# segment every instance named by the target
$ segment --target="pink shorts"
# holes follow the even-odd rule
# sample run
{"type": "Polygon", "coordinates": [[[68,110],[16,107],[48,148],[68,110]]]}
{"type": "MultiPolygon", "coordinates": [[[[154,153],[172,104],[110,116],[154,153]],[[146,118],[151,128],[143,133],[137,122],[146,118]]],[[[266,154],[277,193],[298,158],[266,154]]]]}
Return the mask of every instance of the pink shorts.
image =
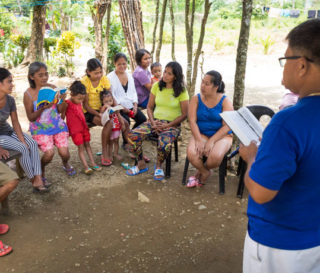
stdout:
{"type": "Polygon", "coordinates": [[[32,137],[37,143],[39,147],[42,152],[47,152],[45,151],[51,150],[56,146],[57,148],[68,147],[68,139],[69,133],[67,132],[62,132],[55,135],[33,135],[32,137]]]}
{"type": "Polygon", "coordinates": [[[110,138],[112,140],[119,138],[120,134],[121,131],[119,130],[115,130],[117,131],[112,131],[110,138]]]}

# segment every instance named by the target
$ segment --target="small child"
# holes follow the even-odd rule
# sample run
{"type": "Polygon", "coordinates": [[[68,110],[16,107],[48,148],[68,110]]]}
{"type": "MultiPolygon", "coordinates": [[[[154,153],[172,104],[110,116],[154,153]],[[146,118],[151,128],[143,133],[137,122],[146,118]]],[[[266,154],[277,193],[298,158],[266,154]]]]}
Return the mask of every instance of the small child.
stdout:
{"type": "Polygon", "coordinates": [[[156,82],[160,81],[162,74],[162,67],[160,63],[158,62],[154,62],[151,66],[151,72],[153,76],[151,79],[151,83],[154,84],[156,82]]]}
{"type": "MultiPolygon", "coordinates": [[[[127,129],[123,119],[121,116],[119,111],[117,111],[113,112],[111,109],[110,113],[109,118],[112,123],[113,123],[111,137],[110,135],[110,140],[112,141],[110,145],[107,145],[107,150],[108,158],[104,158],[104,165],[108,166],[112,164],[112,150],[116,159],[121,160],[122,158],[119,154],[119,138],[121,131],[121,130],[126,131],[127,129]]],[[[110,110],[110,108],[116,105],[113,97],[111,92],[106,90],[104,90],[100,93],[100,97],[102,106],[100,110],[101,115],[102,114],[106,111],[110,110]]]]}
{"type": "Polygon", "coordinates": [[[82,108],[82,104],[85,98],[86,94],[86,89],[84,85],[79,81],[74,81],[70,87],[71,94],[71,98],[65,101],[65,107],[64,112],[65,114],[70,135],[75,145],[78,146],[78,153],[81,161],[84,167],[84,173],[88,175],[92,174],[94,169],[96,171],[100,171],[103,169],[94,162],[94,161],[90,144],[90,134],[89,129],[86,123],[85,117],[82,108]],[[90,168],[85,157],[85,150],[90,160],[91,166],[90,168]]]}

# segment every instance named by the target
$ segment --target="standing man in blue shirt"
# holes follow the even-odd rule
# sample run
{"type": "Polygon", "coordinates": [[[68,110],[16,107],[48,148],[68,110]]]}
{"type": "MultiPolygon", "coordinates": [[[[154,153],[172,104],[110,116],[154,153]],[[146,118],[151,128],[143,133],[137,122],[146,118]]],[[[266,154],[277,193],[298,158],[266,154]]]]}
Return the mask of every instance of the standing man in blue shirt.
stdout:
{"type": "Polygon", "coordinates": [[[282,84],[288,89],[299,96],[299,100],[297,104],[276,114],[264,132],[259,149],[255,143],[240,148],[240,155],[248,164],[245,182],[249,192],[248,211],[248,230],[245,241],[243,264],[243,272],[248,273],[293,273],[315,273],[320,272],[320,172],[319,168],[320,154],[320,19],[315,19],[304,22],[291,30],[287,37],[288,45],[285,56],[279,59],[280,65],[284,67],[282,84]]]}

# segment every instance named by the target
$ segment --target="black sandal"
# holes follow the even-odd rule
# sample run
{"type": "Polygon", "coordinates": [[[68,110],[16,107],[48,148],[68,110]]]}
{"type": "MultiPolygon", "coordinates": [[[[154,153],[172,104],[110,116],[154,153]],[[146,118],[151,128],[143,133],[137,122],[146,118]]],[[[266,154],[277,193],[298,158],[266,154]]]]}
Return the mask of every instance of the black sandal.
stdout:
{"type": "Polygon", "coordinates": [[[42,185],[41,186],[35,187],[33,187],[33,192],[36,193],[48,193],[50,190],[46,187],[42,185]]]}

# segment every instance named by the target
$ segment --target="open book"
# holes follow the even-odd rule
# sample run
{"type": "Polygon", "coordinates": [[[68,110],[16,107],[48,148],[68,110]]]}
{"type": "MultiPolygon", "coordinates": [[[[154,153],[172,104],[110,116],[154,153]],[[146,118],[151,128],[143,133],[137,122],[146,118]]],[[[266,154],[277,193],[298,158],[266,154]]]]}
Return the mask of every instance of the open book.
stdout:
{"type": "Polygon", "coordinates": [[[54,103],[58,103],[60,95],[65,93],[67,89],[65,88],[60,88],[54,89],[50,87],[43,87],[39,90],[37,102],[36,107],[37,105],[37,110],[44,106],[53,102],[54,103]]]}
{"type": "Polygon", "coordinates": [[[236,111],[226,111],[220,114],[220,115],[233,132],[245,146],[249,145],[251,141],[256,141],[259,145],[260,141],[259,139],[262,137],[262,133],[264,129],[263,127],[247,107],[243,107],[236,111]]]}
{"type": "Polygon", "coordinates": [[[107,108],[105,112],[102,114],[101,121],[102,125],[104,126],[110,118],[109,116],[116,111],[124,109],[123,106],[119,105],[115,105],[117,106],[107,108]]]}

